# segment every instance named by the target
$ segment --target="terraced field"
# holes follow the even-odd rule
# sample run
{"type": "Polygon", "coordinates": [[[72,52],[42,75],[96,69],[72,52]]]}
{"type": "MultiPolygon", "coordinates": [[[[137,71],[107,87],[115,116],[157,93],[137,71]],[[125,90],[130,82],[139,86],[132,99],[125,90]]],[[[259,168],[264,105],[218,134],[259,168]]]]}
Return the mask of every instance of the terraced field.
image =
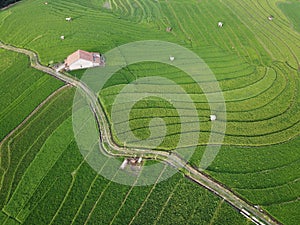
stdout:
{"type": "Polygon", "coordinates": [[[299,12],[300,7],[298,2],[296,1],[287,1],[289,2],[284,2],[280,4],[278,4],[278,7],[282,10],[292,23],[292,27],[299,32],[300,32],[300,22],[299,24],[300,17],[298,12],[299,12]]]}
{"type": "MultiPolygon", "coordinates": [[[[207,168],[206,172],[252,203],[267,211],[284,224],[299,224],[300,171],[299,166],[300,97],[299,82],[300,35],[296,30],[300,23],[294,10],[300,5],[298,1],[278,4],[277,0],[255,0],[246,2],[231,0],[214,1],[202,0],[180,1],[124,0],[92,1],[66,0],[49,1],[46,6],[43,1],[25,0],[10,9],[0,12],[0,41],[36,51],[45,65],[61,61],[71,52],[78,49],[104,52],[124,43],[141,40],[161,40],[176,43],[193,51],[204,60],[216,76],[225,98],[227,127],[223,146],[213,164],[207,168]],[[224,23],[223,29],[216,26],[219,20],[224,23]],[[69,23],[65,21],[65,17],[72,17],[73,21],[69,23]],[[172,27],[172,32],[166,32],[166,27],[172,27]],[[274,21],[267,20],[270,15],[274,16],[274,21]],[[27,25],[20,27],[20,20],[27,25]],[[60,35],[64,35],[66,39],[60,40],[60,35]]],[[[16,131],[11,137],[1,144],[1,172],[2,180],[0,192],[2,213],[0,220],[8,224],[15,222],[8,215],[26,223],[81,224],[101,222],[101,224],[200,224],[250,224],[223,201],[183,178],[178,174],[165,182],[144,188],[138,187],[133,188],[113,183],[96,174],[83,160],[74,141],[69,117],[73,91],[68,88],[58,92],[36,115],[16,131]],[[63,100],[66,104],[59,104],[63,100]]],[[[198,145],[190,162],[193,166],[198,167],[208,139],[211,126],[209,105],[203,92],[187,74],[180,70],[165,64],[150,62],[131,65],[119,70],[105,85],[99,96],[109,119],[115,98],[125,86],[136,79],[151,76],[165,77],[180,85],[194,101],[201,127],[198,145]]],[[[10,59],[0,66],[0,77],[10,77],[0,82],[4,94],[16,79],[23,83],[21,91],[16,88],[10,98],[4,97],[0,100],[7,127],[2,132],[2,118],[1,125],[2,139],[10,130],[18,125],[39,103],[60,86],[60,81],[52,87],[46,75],[40,74],[38,78],[27,75],[38,73],[26,67],[27,63],[25,57],[0,50],[0,58],[9,59],[13,56],[20,65],[16,67],[10,59]],[[48,87],[43,96],[27,105],[23,114],[6,113],[14,107],[25,108],[17,100],[27,96],[31,89],[41,94],[35,87],[41,83],[48,87]]],[[[136,103],[130,114],[130,128],[139,138],[146,138],[150,135],[148,127],[151,117],[161,117],[167,125],[167,136],[158,148],[166,150],[174,149],[179,140],[181,124],[175,109],[168,101],[157,98],[150,98],[136,103]]],[[[153,84],[153,94],[159,89],[171,90],[160,84],[153,84]]],[[[120,145],[125,145],[115,137],[115,141],[120,145]]],[[[187,135],[198,131],[186,130],[187,135]]],[[[80,77],[83,73],[75,71],[76,76],[80,77]]],[[[182,102],[182,108],[188,110],[182,102]]]]}
{"type": "Polygon", "coordinates": [[[31,112],[45,99],[58,88],[63,85],[63,83],[39,72],[33,69],[29,68],[28,61],[25,56],[0,49],[0,59],[1,63],[0,76],[1,77],[0,90],[1,95],[0,99],[1,103],[0,108],[0,121],[1,125],[0,134],[0,139],[2,139],[11,131],[23,121],[27,115],[31,112]]]}
{"type": "MultiPolygon", "coordinates": [[[[282,63],[276,63],[268,68],[252,66],[244,62],[240,62],[237,58],[232,57],[232,61],[226,62],[222,62],[222,66],[228,64],[225,74],[216,70],[215,73],[220,82],[226,102],[227,114],[227,129],[224,144],[230,144],[246,146],[257,146],[281,143],[297,136],[299,128],[299,118],[296,116],[299,109],[297,102],[300,94],[297,92],[298,80],[295,72],[282,63]],[[241,68],[235,71],[237,68],[233,66],[238,64],[241,68]]],[[[154,68],[152,63],[147,65],[138,65],[130,66],[117,74],[111,79],[115,81],[113,86],[105,88],[102,92],[103,100],[109,114],[115,98],[119,91],[128,83],[137,78],[154,75],[169,78],[182,86],[192,98],[195,103],[201,119],[201,138],[199,144],[205,144],[210,130],[210,123],[209,119],[210,109],[204,94],[190,78],[182,72],[169,68],[164,65],[158,65],[154,68]],[[120,79],[121,75],[125,78],[120,79]]],[[[145,114],[145,107],[141,106],[139,112],[135,110],[132,115],[132,123],[137,124],[131,128],[134,129],[144,128],[140,133],[144,133],[145,128],[148,121],[141,123],[140,121],[150,116],[145,114]]],[[[174,115],[170,110],[168,115],[161,110],[162,106],[168,108],[164,103],[157,103],[156,109],[161,112],[160,116],[170,120],[174,115]]],[[[153,84],[153,93],[160,93],[154,90],[168,89],[160,84],[153,84]]],[[[169,135],[178,133],[175,128],[169,135]]],[[[151,106],[152,110],[156,107],[152,104],[151,106]]],[[[170,137],[172,139],[176,141],[176,138],[170,137]]],[[[175,123],[171,120],[170,123],[175,123]]]]}
{"type": "Polygon", "coordinates": [[[208,173],[222,182],[227,184],[235,191],[249,200],[256,205],[268,210],[271,214],[280,216],[285,224],[296,224],[300,216],[296,213],[299,206],[299,153],[300,137],[283,144],[265,147],[253,148],[223,147],[213,164],[208,169],[208,173]],[[282,160],[277,160],[279,156],[282,160]]]}
{"type": "Polygon", "coordinates": [[[0,217],[1,224],[57,224],[92,224],[96,223],[105,224],[153,224],[179,224],[187,222],[191,224],[198,224],[200,220],[204,224],[224,224],[233,222],[237,224],[249,224],[236,211],[225,202],[211,193],[199,187],[178,174],[171,179],[165,182],[146,187],[130,187],[117,184],[107,180],[95,173],[82,158],[76,145],[73,135],[71,121],[71,111],[74,89],[67,87],[53,95],[33,114],[26,121],[23,125],[15,130],[8,138],[1,142],[0,150],[1,154],[1,170],[0,201],[2,210],[0,217]]]}
{"type": "MultiPolygon", "coordinates": [[[[55,142],[47,141],[59,134],[61,140],[66,141],[69,134],[73,140],[72,130],[66,130],[67,134],[63,134],[59,127],[66,123],[64,120],[69,117],[70,111],[70,106],[58,107],[62,101],[72,98],[72,91],[61,91],[61,93],[54,95],[50,103],[47,103],[38,110],[38,114],[30,118],[22,127],[18,129],[7,139],[1,143],[1,167],[3,171],[1,174],[1,208],[5,205],[4,210],[14,218],[20,213],[24,206],[20,202],[24,204],[32,197],[32,193],[37,188],[39,184],[61,154],[60,149],[62,145],[57,137],[55,142]]],[[[21,214],[28,214],[25,209],[21,214]]]]}

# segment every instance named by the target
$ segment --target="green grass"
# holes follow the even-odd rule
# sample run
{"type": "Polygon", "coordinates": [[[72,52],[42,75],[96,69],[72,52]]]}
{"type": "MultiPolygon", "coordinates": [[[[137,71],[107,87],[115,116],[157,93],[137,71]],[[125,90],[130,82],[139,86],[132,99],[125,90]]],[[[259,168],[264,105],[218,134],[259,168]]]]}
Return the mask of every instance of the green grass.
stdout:
{"type": "Polygon", "coordinates": [[[34,69],[30,68],[27,57],[23,55],[7,51],[0,49],[0,60],[2,63],[0,73],[0,77],[1,81],[0,86],[0,99],[1,103],[0,108],[0,121],[1,125],[0,134],[0,140],[2,140],[5,136],[25,119],[28,114],[32,111],[44,100],[57,89],[63,85],[63,83],[34,69]]]}
{"type": "MultiPolygon", "coordinates": [[[[62,207],[53,221],[68,224],[72,222],[75,224],[82,224],[86,222],[89,224],[99,223],[104,224],[127,224],[131,221],[135,224],[152,224],[159,219],[158,214],[161,219],[157,224],[183,224],[185,220],[189,220],[190,224],[199,224],[199,220],[204,224],[208,224],[212,218],[221,200],[214,196],[208,192],[198,188],[195,184],[190,182],[183,178],[178,174],[169,180],[165,181],[154,186],[144,187],[136,187],[132,188],[113,183],[98,176],[84,178],[85,173],[91,174],[84,165],[78,171],[74,184],[70,186],[71,190],[62,207]],[[78,196],[88,195],[86,199],[79,198],[73,199],[74,193],[78,196]],[[169,211],[174,212],[174,216],[170,217],[169,211]],[[85,185],[83,181],[92,186],[85,185]],[[165,223],[165,218],[169,219],[165,223]],[[175,190],[174,186],[178,187],[175,190]]],[[[232,216],[232,222],[235,221],[240,224],[246,224],[246,220],[231,208],[229,208],[229,212],[232,216]]],[[[222,207],[226,208],[228,204],[224,204],[222,207]]]]}
{"type": "MultiPolygon", "coordinates": [[[[121,44],[139,40],[155,39],[174,42],[190,49],[204,59],[214,73],[224,93],[227,111],[227,127],[224,145],[215,161],[208,169],[208,173],[254,204],[258,204],[283,223],[293,225],[298,223],[299,193],[299,147],[300,113],[299,75],[300,35],[294,30],[299,28],[297,1],[280,3],[275,0],[258,0],[243,2],[235,0],[212,1],[206,0],[201,1],[195,0],[188,1],[109,0],[112,10],[103,8],[104,0],[70,1],[48,1],[48,6],[42,1],[24,0],[12,8],[0,12],[0,41],[36,51],[45,65],[51,61],[58,62],[77,49],[105,52],[121,44]],[[217,27],[217,21],[225,22],[222,30],[217,27]],[[171,33],[164,32],[169,25],[174,29],[171,33]],[[66,22],[65,17],[73,17],[73,22],[66,22]],[[274,16],[273,22],[266,19],[270,15],[274,16]],[[65,40],[59,40],[61,35],[66,36],[65,40]]],[[[128,224],[133,218],[133,224],[154,224],[183,223],[190,217],[189,224],[246,224],[245,220],[219,199],[177,175],[164,183],[157,184],[151,193],[152,187],[140,188],[131,188],[112,183],[97,175],[83,162],[76,145],[72,141],[46,175],[23,208],[25,224],[70,223],[78,224],[98,222],[120,224],[128,224]]],[[[3,144],[1,151],[1,165],[0,174],[3,179],[0,192],[1,208],[10,200],[27,170],[47,139],[70,114],[71,92],[59,97],[53,105],[54,113],[44,108],[34,126],[24,127],[24,133],[3,144]],[[59,101],[65,101],[67,105],[60,105],[59,101]],[[11,156],[9,147],[14,150],[11,156]]],[[[176,82],[191,96],[198,111],[201,128],[199,143],[191,162],[194,166],[198,166],[206,144],[211,125],[208,119],[211,112],[204,95],[184,72],[159,63],[141,63],[126,67],[109,80],[100,96],[109,118],[114,99],[122,88],[137,77],[154,76],[163,76],[176,82]]],[[[31,90],[41,93],[37,87],[48,80],[42,76],[37,80],[27,75],[37,73],[30,70],[25,57],[2,51],[3,61],[0,66],[1,76],[6,78],[0,82],[3,99],[0,107],[6,110],[10,104],[26,110],[22,118],[18,110],[3,111],[6,121],[13,121],[12,128],[19,124],[26,115],[36,107],[32,104],[9,103],[6,93],[10,92],[14,101],[27,95],[31,90]],[[15,89],[10,88],[16,78],[20,84],[15,89]],[[15,56],[21,62],[17,67],[13,61],[15,56]]],[[[177,144],[180,121],[172,105],[165,100],[151,98],[136,103],[130,115],[130,125],[135,134],[143,139],[149,136],[148,124],[151,117],[160,116],[167,124],[167,137],[161,145],[160,149],[170,149],[177,144]]],[[[73,71],[74,76],[81,77],[84,71],[73,71]]],[[[3,126],[3,131],[6,135],[10,129],[3,126]]],[[[45,91],[44,98],[51,93],[45,91]]],[[[0,213],[0,219],[7,217],[0,213]]],[[[188,109],[184,102],[181,107],[188,109]]],[[[194,132],[189,130],[186,134],[194,132]]]]}
{"type": "Polygon", "coordinates": [[[58,126],[66,119],[70,112],[70,105],[58,107],[62,103],[60,102],[72,98],[72,91],[66,90],[61,93],[56,94],[51,101],[41,108],[37,116],[31,118],[11,136],[1,144],[1,167],[4,172],[1,177],[1,207],[6,204],[11,195],[15,190],[22,179],[23,174],[31,164],[37,154],[40,150],[47,139],[58,126]]]}
{"type": "MultiPolygon", "coordinates": [[[[252,68],[252,73],[244,78],[239,78],[235,76],[241,72],[230,72],[224,80],[215,73],[224,89],[223,93],[226,103],[227,117],[227,129],[224,144],[229,145],[229,144],[245,146],[258,146],[281,143],[286,141],[298,135],[299,125],[299,93],[297,88],[299,81],[295,72],[282,63],[274,62],[270,68],[252,68]],[[244,85],[243,79],[247,80],[248,84],[244,85]],[[250,75],[251,79],[247,79],[250,75]]],[[[186,74],[179,70],[159,63],[144,63],[130,66],[117,72],[107,83],[100,96],[109,116],[116,96],[127,84],[138,78],[149,76],[159,76],[168,78],[180,85],[192,98],[198,111],[199,116],[201,123],[201,130],[199,144],[205,144],[207,141],[206,135],[210,130],[210,123],[208,120],[210,113],[209,107],[205,96],[199,88],[186,74]]],[[[172,109],[169,105],[163,102],[159,101],[152,103],[148,101],[135,106],[131,111],[130,117],[131,123],[131,129],[144,135],[144,139],[150,132],[146,131],[149,122],[149,118],[158,116],[169,120],[167,127],[169,128],[168,135],[174,135],[178,133],[179,119],[176,115],[176,110],[172,109]]],[[[171,91],[172,87],[164,86],[157,84],[151,91],[155,94],[164,89],[166,93],[171,91]]],[[[176,145],[178,138],[172,136],[173,144],[168,141],[162,146],[165,148],[176,145]]],[[[188,104],[182,103],[182,107],[188,112],[188,104]]],[[[232,61],[223,64],[225,68],[231,69],[230,66],[226,67],[232,61]]],[[[129,109],[123,107],[124,112],[129,109]]],[[[240,64],[241,68],[245,64],[240,64]]],[[[124,133],[132,131],[126,130],[124,133]]],[[[193,129],[189,132],[195,132],[193,129]]]]}
{"type": "Polygon", "coordinates": [[[225,214],[230,214],[231,220],[223,224],[231,224],[233,220],[238,224],[247,224],[246,220],[236,211],[211,193],[177,174],[169,180],[147,187],[130,187],[114,183],[96,174],[86,163],[82,158],[75,142],[70,142],[72,138],[72,128],[69,119],[73,93],[73,89],[68,89],[57,94],[32,117],[23,127],[18,129],[15,134],[6,141],[1,149],[1,155],[6,152],[5,146],[15,150],[18,143],[23,143],[23,149],[19,151],[11,151],[8,156],[12,161],[4,160],[11,163],[5,166],[1,164],[6,170],[4,176],[5,182],[1,187],[2,201],[5,205],[1,219],[2,224],[10,224],[6,214],[13,216],[27,224],[47,224],[51,223],[70,224],[81,224],[86,221],[90,224],[97,223],[106,224],[110,222],[114,224],[126,224],[132,220],[134,224],[150,224],[159,219],[158,224],[163,223],[169,216],[169,211],[177,213],[172,219],[167,221],[171,223],[183,223],[187,218],[191,224],[198,224],[200,219],[204,225],[217,220],[218,215],[222,215],[219,208],[226,209],[225,214]],[[34,150],[29,137],[35,138],[40,147],[34,150]],[[10,185],[5,189],[5,185],[10,183],[17,183],[16,187],[10,185]],[[62,100],[66,104],[59,104],[62,100]],[[32,155],[32,151],[39,151],[32,155]],[[15,171],[13,176],[10,171],[15,171]],[[61,115],[58,119],[55,115],[61,115]],[[40,122],[47,121],[47,123],[40,122]]]}
{"type": "Polygon", "coordinates": [[[227,184],[230,188],[254,204],[259,205],[270,212],[271,214],[284,221],[284,224],[297,224],[300,218],[296,211],[297,206],[299,207],[299,166],[300,155],[299,151],[300,137],[295,138],[295,139],[283,144],[265,147],[253,148],[222,147],[221,151],[212,165],[208,169],[208,173],[223,183],[227,184]],[[287,216],[283,212],[287,213],[289,211],[291,216],[287,216]]]}
{"type": "Polygon", "coordinates": [[[68,146],[73,139],[73,136],[71,124],[71,117],[67,120],[63,122],[47,139],[23,175],[14,193],[7,204],[3,209],[6,213],[12,217],[16,218],[22,222],[27,216],[28,211],[23,208],[29,199],[31,198],[39,184],[53,166],[62,153],[68,146]]]}
{"type": "MultiPolygon", "coordinates": [[[[10,43],[15,45],[32,49],[39,53],[42,63],[47,64],[51,61],[57,62],[63,60],[66,56],[79,48],[90,51],[93,50],[103,52],[107,51],[120,44],[129,42],[127,40],[143,40],[146,34],[148,39],[157,39],[159,32],[153,32],[151,28],[144,24],[136,24],[136,26],[131,26],[131,21],[120,19],[113,13],[102,8],[102,4],[95,8],[95,1],[88,0],[83,3],[80,1],[48,1],[48,5],[44,5],[44,1],[33,1],[27,0],[14,7],[12,13],[6,17],[6,21],[1,27],[1,32],[0,39],[5,42],[10,43]],[[25,30],[17,25],[20,18],[28,25],[25,30]],[[73,17],[72,23],[67,23],[65,20],[66,17],[73,17]],[[65,36],[65,40],[61,42],[60,38],[61,34],[65,36]],[[118,29],[111,29],[112,26],[118,26],[118,29]],[[7,32],[16,34],[11,36],[7,32]],[[35,18],[31,17],[35,14],[35,18]]],[[[163,33],[164,39],[170,38],[173,39],[170,35],[163,33]]]]}
{"type": "Polygon", "coordinates": [[[291,22],[293,26],[293,27],[296,31],[300,32],[300,14],[299,16],[300,5],[299,1],[289,1],[285,3],[282,3],[278,4],[279,7],[288,18],[291,22]]]}

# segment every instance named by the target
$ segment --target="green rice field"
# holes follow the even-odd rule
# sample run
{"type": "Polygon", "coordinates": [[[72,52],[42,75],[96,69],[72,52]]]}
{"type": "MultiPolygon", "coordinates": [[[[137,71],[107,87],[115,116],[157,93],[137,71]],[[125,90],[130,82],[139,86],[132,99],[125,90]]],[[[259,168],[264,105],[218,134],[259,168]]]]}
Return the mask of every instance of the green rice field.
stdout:
{"type": "MultiPolygon", "coordinates": [[[[299,14],[300,2],[295,0],[257,0],[249,1],[227,0],[157,0],[48,0],[23,0],[13,7],[0,11],[0,42],[31,50],[37,53],[42,64],[47,66],[62,61],[71,53],[78,49],[104,53],[120,45],[140,40],[159,40],[178,44],[197,54],[209,67],[219,83],[226,105],[226,132],[219,154],[205,172],[244,199],[266,211],[282,224],[293,225],[300,223],[299,207],[300,185],[300,135],[300,19],[299,14]],[[71,22],[66,22],[65,17],[73,17],[71,22]],[[217,26],[219,21],[223,22],[222,29],[217,26]],[[166,27],[172,27],[172,31],[167,32],[166,27]],[[61,35],[65,36],[64,40],[59,39],[61,35]]],[[[0,90],[1,94],[0,115],[0,224],[209,224],[248,225],[253,224],[227,202],[178,173],[168,180],[145,187],[131,187],[112,182],[98,174],[85,162],[77,146],[72,129],[72,104],[75,88],[64,86],[63,82],[30,67],[28,58],[23,55],[0,49],[0,90]]],[[[199,137],[195,152],[188,162],[198,168],[208,142],[212,123],[209,118],[212,113],[217,115],[217,122],[225,118],[218,118],[218,111],[212,112],[204,91],[184,71],[172,66],[157,62],[144,62],[125,66],[110,78],[99,93],[99,99],[107,116],[115,143],[121,146],[125,145],[116,134],[111,114],[117,95],[130,83],[145,77],[165,77],[183,89],[192,100],[197,111],[198,118],[190,117],[189,123],[200,120],[200,131],[194,130],[181,122],[176,109],[167,99],[154,97],[140,100],[130,110],[130,129],[121,132],[126,135],[132,132],[140,139],[146,139],[151,135],[149,124],[152,118],[161,117],[166,125],[166,136],[156,136],[163,139],[157,150],[169,151],[175,148],[179,141],[182,126],[185,125],[184,136],[196,133],[199,137]]],[[[161,90],[172,91],[173,87],[153,82],[151,91],[154,95],[161,90]]],[[[186,102],[182,102],[182,108],[188,117],[191,109],[186,102]]],[[[85,70],[69,73],[77,78],[83,77],[85,70]]],[[[146,147],[127,143],[129,147],[146,147]]],[[[146,165],[154,162],[149,160],[146,165]]]]}
{"type": "Polygon", "coordinates": [[[0,73],[1,80],[0,87],[1,94],[0,119],[1,124],[0,135],[0,139],[3,139],[6,135],[23,121],[27,115],[31,112],[44,100],[59,87],[63,85],[63,83],[48,76],[36,70],[30,68],[27,58],[25,56],[0,49],[1,72],[0,73]]]}

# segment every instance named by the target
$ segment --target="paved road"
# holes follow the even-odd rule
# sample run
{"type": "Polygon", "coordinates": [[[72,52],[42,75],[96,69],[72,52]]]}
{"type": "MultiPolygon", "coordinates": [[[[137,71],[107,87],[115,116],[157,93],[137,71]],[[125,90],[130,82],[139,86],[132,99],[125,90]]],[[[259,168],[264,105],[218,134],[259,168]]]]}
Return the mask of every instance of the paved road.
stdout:
{"type": "Polygon", "coordinates": [[[244,200],[225,186],[214,180],[201,171],[191,166],[182,158],[175,154],[168,155],[170,154],[168,152],[155,150],[131,148],[126,148],[118,146],[113,142],[109,127],[104,112],[96,94],[89,89],[83,82],[67,74],[57,72],[53,69],[40,64],[37,54],[29,50],[13,47],[15,46],[6,45],[0,42],[0,48],[9,50],[25,54],[30,57],[31,66],[50,75],[55,77],[77,88],[79,88],[87,95],[90,102],[91,108],[94,112],[94,114],[98,123],[101,139],[106,142],[112,150],[105,148],[107,152],[106,153],[113,156],[127,156],[140,155],[141,151],[148,158],[160,160],[177,168],[182,168],[181,171],[184,172],[185,176],[219,196],[232,205],[243,215],[259,225],[267,224],[272,225],[280,225],[281,223],[277,221],[264,211],[252,205],[244,200]]]}

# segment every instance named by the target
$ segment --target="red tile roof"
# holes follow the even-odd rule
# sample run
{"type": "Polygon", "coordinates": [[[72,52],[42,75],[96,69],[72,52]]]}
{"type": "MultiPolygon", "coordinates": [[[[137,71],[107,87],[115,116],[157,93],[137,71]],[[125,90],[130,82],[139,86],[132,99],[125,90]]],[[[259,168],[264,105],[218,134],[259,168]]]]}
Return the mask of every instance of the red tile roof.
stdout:
{"type": "Polygon", "coordinates": [[[80,59],[83,59],[92,62],[101,64],[100,55],[101,54],[93,52],[89,52],[82,50],[78,50],[76,51],[70,55],[69,55],[65,61],[65,64],[68,66],[80,59]]]}

